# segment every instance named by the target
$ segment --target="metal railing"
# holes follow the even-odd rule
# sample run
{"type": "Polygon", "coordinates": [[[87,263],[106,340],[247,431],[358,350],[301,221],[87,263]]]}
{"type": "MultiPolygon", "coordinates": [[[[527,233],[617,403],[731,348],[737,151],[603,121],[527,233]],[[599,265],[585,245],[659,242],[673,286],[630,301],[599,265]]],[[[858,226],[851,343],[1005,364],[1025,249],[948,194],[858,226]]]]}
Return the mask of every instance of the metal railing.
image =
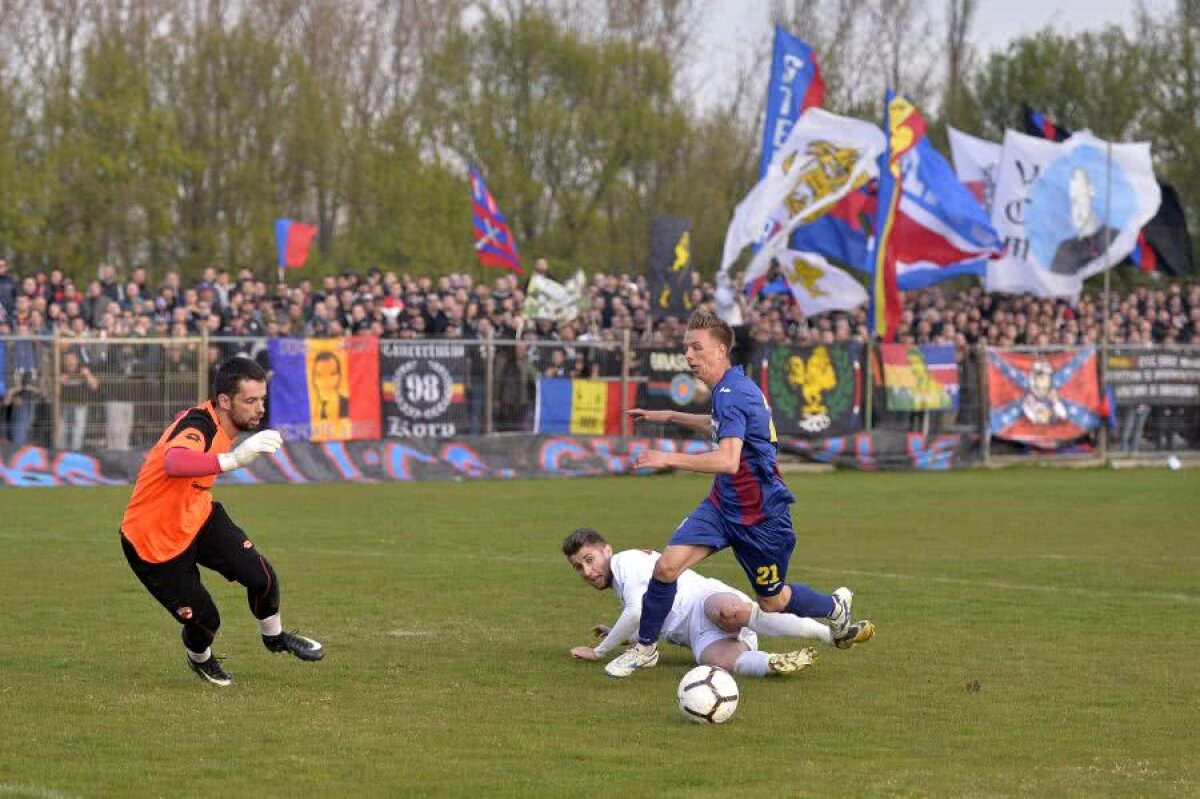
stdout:
{"type": "MultiPolygon", "coordinates": [[[[204,400],[212,370],[222,359],[238,354],[252,357],[270,369],[268,339],[260,337],[124,338],[9,337],[0,338],[4,355],[0,377],[0,439],[68,450],[130,450],[151,445],[178,411],[204,400]]],[[[420,340],[416,343],[461,345],[466,351],[460,386],[464,394],[459,435],[488,435],[532,432],[539,377],[592,378],[620,383],[622,419],[630,401],[687,405],[686,379],[678,386],[671,379],[672,369],[682,375],[677,347],[636,345],[627,331],[622,336],[608,332],[605,339],[584,341],[475,339],[420,340]]],[[[979,346],[956,352],[960,390],[957,410],[902,412],[888,410],[875,347],[864,348],[865,408],[863,430],[895,430],[930,435],[949,432],[975,435],[985,457],[1020,451],[1020,447],[991,438],[989,426],[987,350],[979,346]]],[[[1200,398],[1167,393],[1145,398],[1127,386],[1117,398],[1115,428],[1102,425],[1077,448],[1105,454],[1138,454],[1200,450],[1200,398]]],[[[622,431],[650,436],[687,436],[681,429],[651,425],[622,431]]],[[[1136,351],[1162,354],[1200,360],[1200,348],[1142,348],[1136,351]]],[[[1123,356],[1129,348],[1112,348],[1103,362],[1102,375],[1123,356]]],[[[686,410],[703,413],[704,400],[686,410]]]]}
{"type": "Polygon", "coordinates": [[[0,409],[0,437],[18,445],[32,443],[59,449],[125,451],[151,445],[177,411],[194,404],[206,394],[209,362],[205,355],[205,341],[200,338],[93,338],[11,337],[0,341],[5,348],[4,402],[0,409]]]}

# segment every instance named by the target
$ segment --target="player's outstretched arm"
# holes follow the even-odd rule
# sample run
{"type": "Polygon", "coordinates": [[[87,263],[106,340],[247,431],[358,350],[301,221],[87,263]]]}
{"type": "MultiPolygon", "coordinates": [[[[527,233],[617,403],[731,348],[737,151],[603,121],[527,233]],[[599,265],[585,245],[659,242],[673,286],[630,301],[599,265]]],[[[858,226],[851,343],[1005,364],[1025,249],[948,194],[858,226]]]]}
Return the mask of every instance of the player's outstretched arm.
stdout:
{"type": "Polygon", "coordinates": [[[682,413],[670,410],[652,410],[635,408],[628,411],[627,414],[633,422],[644,421],[657,424],[676,424],[703,433],[708,433],[711,429],[711,418],[705,414],[692,414],[682,413]]]}
{"type": "Polygon", "coordinates": [[[737,474],[743,442],[740,438],[727,437],[721,439],[716,450],[703,453],[682,453],[645,450],[639,454],[633,465],[633,469],[652,468],[677,468],[695,472],[711,474],[737,474]]]}
{"type": "MultiPolygon", "coordinates": [[[[571,649],[571,654],[574,658],[592,661],[598,659],[594,647],[575,647],[571,649]]],[[[598,641],[603,639],[610,633],[612,628],[608,625],[604,624],[597,624],[592,629],[592,634],[598,641]]]]}
{"type": "Polygon", "coordinates": [[[618,647],[626,645],[636,634],[640,620],[641,610],[639,603],[626,607],[602,640],[594,648],[586,647],[577,647],[571,650],[572,656],[580,659],[595,660],[601,658],[618,647]]]}
{"type": "MultiPolygon", "coordinates": [[[[249,464],[261,454],[276,452],[282,445],[282,438],[276,431],[266,430],[252,435],[232,452],[215,455],[185,446],[171,447],[164,456],[163,469],[168,477],[177,478],[188,478],[220,474],[249,464]]],[[[198,441],[200,434],[195,434],[198,441]]]]}

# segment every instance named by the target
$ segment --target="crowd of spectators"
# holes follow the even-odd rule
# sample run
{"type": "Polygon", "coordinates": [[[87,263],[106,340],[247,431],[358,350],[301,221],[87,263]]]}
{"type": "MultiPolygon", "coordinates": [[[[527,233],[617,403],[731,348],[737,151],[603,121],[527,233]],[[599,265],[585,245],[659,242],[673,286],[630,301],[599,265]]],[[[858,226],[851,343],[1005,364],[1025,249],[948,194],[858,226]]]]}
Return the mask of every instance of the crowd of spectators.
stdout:
{"type": "MultiPolygon", "coordinates": [[[[14,272],[0,257],[0,336],[9,336],[6,394],[0,412],[0,431],[7,416],[11,430],[30,409],[21,407],[20,391],[35,391],[36,352],[15,341],[48,336],[79,340],[68,363],[61,364],[63,395],[77,407],[99,392],[95,379],[165,373],[163,390],[170,396],[172,372],[188,378],[200,360],[211,366],[230,353],[261,354],[265,338],[364,335],[401,339],[415,338],[521,340],[521,346],[504,351],[518,355],[498,367],[506,373],[517,373],[512,406],[530,407],[529,381],[539,376],[617,376],[622,366],[618,348],[588,350],[578,344],[629,341],[636,347],[672,347],[681,344],[685,318],[654,315],[645,274],[597,273],[583,285],[580,315],[571,321],[526,320],[522,314],[527,281],[511,273],[486,273],[486,280],[464,272],[425,277],[379,268],[312,279],[294,271],[285,282],[243,270],[207,266],[197,280],[187,280],[176,270],[153,276],[142,266],[120,275],[113,265],[100,265],[94,278],[81,285],[58,269],[14,272]],[[194,345],[147,348],[106,346],[104,339],[183,339],[205,333],[211,342],[208,353],[196,353],[194,345]]],[[[954,292],[937,287],[906,295],[899,337],[900,343],[957,345],[963,354],[973,345],[1050,347],[1098,344],[1102,336],[1102,300],[1088,294],[1077,301],[986,294],[977,286],[954,292]]],[[[689,307],[713,310],[742,331],[742,342],[807,344],[864,341],[867,327],[866,308],[805,318],[786,292],[746,299],[738,284],[718,286],[694,274],[689,307]]],[[[1200,345],[1200,285],[1171,282],[1112,295],[1109,313],[1109,341],[1113,344],[1200,345]]],[[[105,417],[118,422],[109,448],[129,448],[130,398],[104,391],[105,417]]],[[[60,424],[62,444],[76,444],[81,424],[60,424]]],[[[562,282],[567,274],[551,274],[548,262],[539,259],[533,270],[562,282]]],[[[185,399],[189,388],[175,391],[185,399]]]]}
{"type": "MultiPolygon", "coordinates": [[[[12,275],[8,263],[0,258],[0,335],[54,335],[84,337],[176,337],[199,335],[243,337],[371,335],[388,338],[561,338],[619,340],[628,329],[638,343],[671,343],[681,336],[681,319],[653,317],[645,275],[597,274],[585,285],[582,315],[569,322],[530,322],[523,319],[524,283],[513,273],[503,273],[486,282],[465,273],[417,277],[373,267],[365,272],[271,282],[247,269],[205,268],[198,281],[185,281],[177,271],[168,271],[153,283],[145,266],[136,268],[122,279],[112,265],[104,265],[82,289],[59,269],[12,275]]],[[[936,287],[906,295],[899,341],[906,343],[1052,347],[1099,343],[1102,336],[1102,308],[1099,298],[1086,295],[1077,302],[1022,296],[990,295],[975,287],[952,295],[936,287]]],[[[722,292],[697,274],[693,280],[691,307],[711,309],[747,326],[755,340],[800,344],[865,339],[865,308],[805,319],[786,293],[746,299],[736,287],[722,292]]],[[[1200,330],[1200,284],[1172,284],[1140,287],[1111,299],[1109,341],[1116,344],[1190,344],[1200,330]]],[[[538,261],[537,270],[548,272],[546,261],[538,261]]]]}

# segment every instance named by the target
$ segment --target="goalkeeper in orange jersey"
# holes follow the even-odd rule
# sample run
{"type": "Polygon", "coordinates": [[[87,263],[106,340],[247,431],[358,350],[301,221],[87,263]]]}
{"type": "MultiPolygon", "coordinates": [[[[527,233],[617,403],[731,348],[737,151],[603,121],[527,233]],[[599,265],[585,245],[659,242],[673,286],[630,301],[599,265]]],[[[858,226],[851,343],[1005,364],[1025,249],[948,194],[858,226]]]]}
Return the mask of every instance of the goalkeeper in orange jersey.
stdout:
{"type": "Polygon", "coordinates": [[[256,432],[234,448],[234,437],[257,428],[265,415],[266,373],[258,364],[248,358],[233,358],[219,366],[208,402],[185,412],[160,436],[142,466],[120,527],[122,549],[133,571],[154,598],[181,624],[187,664],[195,674],[212,684],[226,686],[234,681],[210,649],[221,623],[218,608],[200,579],[199,565],[245,587],[250,610],[257,621],[264,645],[271,652],[288,652],[303,661],[318,661],[325,655],[322,645],[313,639],[283,630],[280,618],[280,594],[276,572],[218,502],[214,502],[210,490],[219,474],[250,465],[260,454],[276,452],[282,445],[281,435],[272,429],[256,432]]]}

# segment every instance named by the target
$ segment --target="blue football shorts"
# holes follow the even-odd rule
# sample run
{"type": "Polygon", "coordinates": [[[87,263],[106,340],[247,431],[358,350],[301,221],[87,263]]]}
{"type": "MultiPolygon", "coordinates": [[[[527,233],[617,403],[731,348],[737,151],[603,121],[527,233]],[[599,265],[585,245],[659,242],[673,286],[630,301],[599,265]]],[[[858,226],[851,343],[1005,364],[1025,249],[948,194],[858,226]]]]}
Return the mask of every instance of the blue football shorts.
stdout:
{"type": "Polygon", "coordinates": [[[681,522],[669,540],[668,545],[694,545],[710,547],[718,551],[727,547],[732,549],[735,558],[745,572],[755,593],[764,597],[777,595],[786,583],[788,565],[795,545],[796,537],[792,527],[790,512],[755,525],[741,525],[730,521],[706,501],[681,522]]]}

